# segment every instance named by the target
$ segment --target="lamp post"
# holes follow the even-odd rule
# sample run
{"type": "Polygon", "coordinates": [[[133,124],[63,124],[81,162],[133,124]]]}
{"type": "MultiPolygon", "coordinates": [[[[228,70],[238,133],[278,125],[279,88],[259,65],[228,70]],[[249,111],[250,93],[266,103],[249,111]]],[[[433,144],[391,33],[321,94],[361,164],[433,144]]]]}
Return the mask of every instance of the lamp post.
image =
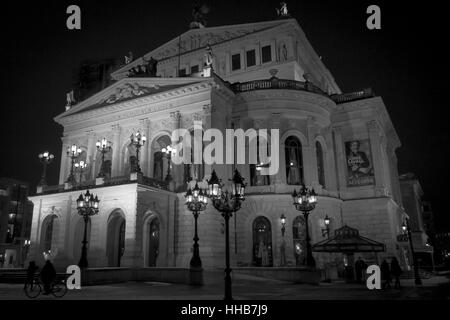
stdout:
{"type": "Polygon", "coordinates": [[[87,225],[91,216],[96,215],[99,211],[99,200],[97,196],[94,197],[94,195],[89,193],[88,189],[85,194],[81,194],[77,200],[77,206],[78,214],[82,216],[85,224],[84,229],[84,234],[82,244],[82,250],[80,259],[78,265],[81,268],[88,268],[87,251],[87,225]]]}
{"type": "Polygon", "coordinates": [[[68,147],[67,150],[67,154],[71,159],[71,168],[69,176],[66,182],[67,182],[73,185],[74,183],[75,185],[76,181],[74,174],[74,167],[75,159],[80,155],[82,151],[78,146],[74,144],[74,145],[68,147]]]}
{"type": "Polygon", "coordinates": [[[38,156],[43,166],[43,170],[41,179],[38,185],[41,186],[45,186],[47,185],[46,178],[46,171],[47,165],[51,163],[53,161],[54,157],[55,156],[47,151],[44,152],[39,154],[38,156]]]}
{"type": "Polygon", "coordinates": [[[407,218],[406,218],[402,225],[402,228],[403,232],[407,234],[410,246],[413,262],[414,271],[415,279],[415,284],[418,285],[422,285],[422,282],[420,277],[418,265],[417,260],[415,253],[412,239],[411,230],[409,223],[409,219],[407,218]]]}
{"type": "Polygon", "coordinates": [[[96,143],[97,150],[102,153],[102,159],[101,166],[98,176],[97,174],[97,178],[101,178],[105,177],[105,162],[104,160],[105,154],[111,150],[111,142],[109,141],[105,138],[104,138],[100,141],[99,139],[96,143]]]}
{"type": "Polygon", "coordinates": [[[134,172],[141,173],[141,169],[139,163],[139,155],[140,149],[145,143],[147,139],[146,136],[138,131],[134,134],[131,134],[130,138],[131,142],[131,144],[135,146],[136,148],[136,163],[135,167],[132,168],[132,172],[134,172]]]}
{"type": "Polygon", "coordinates": [[[294,201],[294,205],[297,210],[302,212],[304,216],[305,220],[306,238],[306,265],[309,267],[315,267],[315,261],[312,255],[312,251],[310,241],[308,221],[308,217],[310,212],[314,209],[317,203],[317,198],[314,189],[310,190],[303,185],[302,186],[298,193],[294,190],[292,196],[294,201]]]}
{"type": "Polygon", "coordinates": [[[185,195],[187,208],[193,213],[195,222],[195,231],[193,241],[194,241],[193,248],[193,255],[191,259],[190,264],[191,268],[195,268],[200,269],[202,266],[199,251],[198,239],[199,241],[197,230],[198,230],[197,225],[197,221],[199,213],[200,212],[205,210],[207,205],[207,197],[205,193],[199,187],[197,183],[196,183],[194,188],[188,188],[188,189],[185,195]]]}
{"type": "Polygon", "coordinates": [[[210,179],[208,182],[208,195],[212,200],[213,205],[222,215],[225,220],[225,246],[226,256],[225,279],[225,295],[224,299],[228,301],[232,300],[231,273],[230,263],[229,234],[229,220],[232,216],[233,212],[237,212],[241,207],[241,203],[245,200],[244,195],[245,187],[244,180],[237,169],[236,169],[231,180],[231,190],[222,191],[223,185],[217,176],[217,175],[214,169],[210,179]]]}
{"type": "Polygon", "coordinates": [[[325,237],[325,235],[328,239],[329,237],[330,228],[329,230],[330,221],[331,219],[326,215],[324,219],[325,228],[323,229],[322,230],[322,236],[325,237]]]}
{"type": "Polygon", "coordinates": [[[83,170],[88,167],[87,166],[88,164],[84,161],[82,160],[74,164],[75,168],[78,169],[79,173],[79,182],[81,185],[82,179],[83,170]]]}
{"type": "Polygon", "coordinates": [[[171,157],[174,152],[175,152],[175,148],[169,145],[169,146],[163,148],[162,151],[163,153],[167,155],[168,163],[168,169],[167,173],[166,178],[165,177],[166,182],[170,182],[172,180],[171,171],[171,157]]]}

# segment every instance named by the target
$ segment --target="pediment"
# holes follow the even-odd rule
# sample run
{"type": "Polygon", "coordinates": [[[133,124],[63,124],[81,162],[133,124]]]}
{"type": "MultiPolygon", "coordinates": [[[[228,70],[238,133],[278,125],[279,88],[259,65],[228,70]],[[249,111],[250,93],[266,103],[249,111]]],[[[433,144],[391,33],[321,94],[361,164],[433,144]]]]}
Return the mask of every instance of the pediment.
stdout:
{"type": "Polygon", "coordinates": [[[286,19],[282,20],[278,20],[244,24],[202,28],[196,29],[192,29],[164,44],[152,51],[113,72],[112,77],[117,79],[119,77],[130,69],[143,64],[151,58],[158,60],[158,61],[177,56],[180,50],[182,54],[191,51],[204,47],[208,44],[212,46],[219,43],[239,38],[243,36],[258,32],[264,30],[273,28],[290,22],[293,19],[286,19]]]}
{"type": "Polygon", "coordinates": [[[76,114],[102,108],[108,106],[143,97],[181,88],[201,82],[208,81],[208,78],[123,78],[112,85],[76,105],[72,106],[69,110],[57,116],[55,120],[76,114]]]}

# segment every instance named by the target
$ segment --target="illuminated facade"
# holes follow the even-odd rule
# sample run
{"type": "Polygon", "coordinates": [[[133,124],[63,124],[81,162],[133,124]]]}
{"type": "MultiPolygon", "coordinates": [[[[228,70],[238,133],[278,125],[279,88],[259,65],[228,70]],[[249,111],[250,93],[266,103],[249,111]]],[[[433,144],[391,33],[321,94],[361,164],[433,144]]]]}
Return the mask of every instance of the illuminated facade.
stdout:
{"type": "MultiPolygon", "coordinates": [[[[178,128],[192,129],[194,120],[202,121],[204,129],[213,128],[280,129],[279,158],[281,167],[276,175],[261,176],[257,165],[236,165],[248,183],[245,202],[231,223],[232,263],[236,266],[301,266],[304,262],[305,246],[303,217],[292,205],[291,192],[302,183],[313,187],[318,194],[318,204],[309,219],[312,243],[323,240],[324,216],[330,217],[331,232],[345,224],[358,229],[360,234],[386,244],[385,256],[401,256],[397,244],[403,217],[395,151],[400,142],[381,98],[367,90],[343,95],[331,74],[315,52],[295,19],[282,19],[272,21],[237,25],[191,29],[149,53],[121,67],[113,73],[114,84],[70,108],[54,119],[64,127],[59,186],[45,188],[32,198],[34,206],[30,259],[42,261],[42,252],[49,250],[55,253],[55,263],[62,265],[77,263],[80,253],[83,223],[76,211],[76,198],[87,188],[100,198],[100,213],[92,218],[89,228],[89,262],[91,267],[116,266],[141,267],[165,266],[170,267],[188,267],[192,255],[193,217],[184,204],[186,181],[191,177],[198,180],[208,178],[213,168],[224,181],[232,176],[233,165],[171,165],[172,182],[165,181],[169,165],[163,148],[170,144],[171,132],[178,128]],[[65,150],[74,143],[82,149],[78,159],[90,164],[82,174],[75,173],[77,190],[65,184],[70,173],[71,161],[65,150]],[[147,143],[140,149],[139,160],[143,176],[130,174],[135,163],[136,150],[130,144],[130,135],[139,131],[147,136],[147,143]],[[96,150],[96,142],[103,138],[111,142],[111,151],[105,154],[105,179],[97,179],[101,166],[101,153],[96,150]],[[212,75],[204,73],[206,46],[210,44],[212,51],[212,75]],[[281,214],[286,217],[286,229],[283,236],[280,221],[281,214]],[[149,62],[152,58],[158,61],[156,75],[149,62]]],[[[199,217],[200,254],[205,268],[221,267],[224,263],[224,229],[222,216],[210,205],[199,217]]],[[[340,254],[314,254],[319,268],[343,261],[340,254]]],[[[365,254],[367,261],[376,261],[375,255],[365,254]]]]}

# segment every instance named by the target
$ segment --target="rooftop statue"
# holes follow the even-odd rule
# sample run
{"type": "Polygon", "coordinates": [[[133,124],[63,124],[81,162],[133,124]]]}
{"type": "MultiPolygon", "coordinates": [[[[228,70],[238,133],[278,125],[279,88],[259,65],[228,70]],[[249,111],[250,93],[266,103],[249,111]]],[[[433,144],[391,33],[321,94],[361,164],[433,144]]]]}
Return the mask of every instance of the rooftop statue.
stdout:
{"type": "Polygon", "coordinates": [[[146,68],[145,73],[146,71],[147,76],[152,77],[156,77],[157,71],[157,67],[158,61],[152,57],[151,56],[149,60],[145,60],[145,58],[142,59],[146,62],[146,68]]]}
{"type": "Polygon", "coordinates": [[[67,105],[66,106],[66,111],[70,109],[72,105],[74,105],[76,101],[75,100],[74,95],[74,91],[72,90],[66,94],[67,105]]]}
{"type": "Polygon", "coordinates": [[[132,62],[133,60],[133,53],[130,51],[128,54],[128,56],[124,56],[125,62],[125,64],[128,64],[132,62]]]}
{"type": "Polygon", "coordinates": [[[209,12],[210,11],[209,7],[205,4],[200,5],[198,2],[196,2],[193,9],[192,14],[193,20],[190,24],[190,28],[193,29],[200,28],[204,28],[206,25],[206,16],[209,12]]]}
{"type": "Polygon", "coordinates": [[[211,46],[209,44],[206,46],[205,59],[205,67],[211,67],[212,69],[213,59],[213,54],[211,46]]]}
{"type": "Polygon", "coordinates": [[[290,17],[290,16],[288,12],[287,5],[285,2],[281,2],[280,4],[281,8],[279,9],[277,8],[276,10],[278,17],[290,17]]]}

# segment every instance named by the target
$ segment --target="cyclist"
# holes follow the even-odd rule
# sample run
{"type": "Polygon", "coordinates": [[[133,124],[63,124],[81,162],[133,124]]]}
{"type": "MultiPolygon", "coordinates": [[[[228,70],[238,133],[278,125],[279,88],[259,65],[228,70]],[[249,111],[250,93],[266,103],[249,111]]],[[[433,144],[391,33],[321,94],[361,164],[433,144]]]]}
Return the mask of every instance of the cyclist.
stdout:
{"type": "Polygon", "coordinates": [[[27,277],[24,285],[24,289],[28,286],[26,285],[31,285],[33,284],[34,276],[36,271],[39,267],[35,264],[35,261],[30,261],[27,270],[27,277]]]}
{"type": "Polygon", "coordinates": [[[40,274],[42,281],[44,285],[44,295],[47,295],[51,293],[51,287],[56,278],[56,271],[53,265],[50,260],[47,260],[40,274]]]}

